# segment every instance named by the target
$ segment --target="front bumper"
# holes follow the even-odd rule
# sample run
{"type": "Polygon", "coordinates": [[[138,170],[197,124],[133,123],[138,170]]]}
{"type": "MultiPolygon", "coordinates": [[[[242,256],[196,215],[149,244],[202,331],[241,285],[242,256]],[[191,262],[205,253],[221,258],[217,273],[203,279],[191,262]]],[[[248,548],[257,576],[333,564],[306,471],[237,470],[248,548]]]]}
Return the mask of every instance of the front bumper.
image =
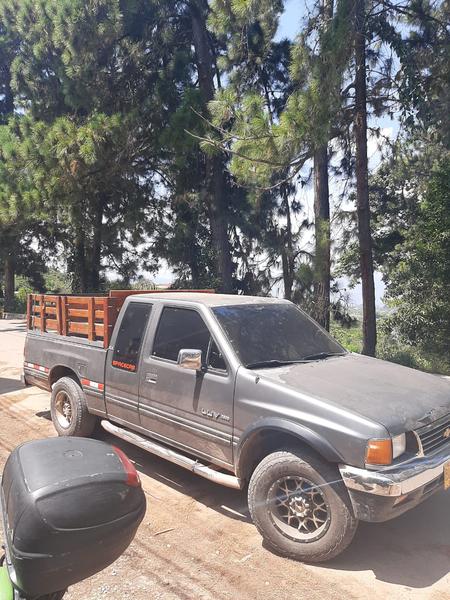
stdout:
{"type": "Polygon", "coordinates": [[[450,462],[450,442],[439,452],[431,456],[419,457],[402,465],[381,471],[373,471],[345,465],[339,465],[342,479],[348,490],[356,517],[366,521],[384,521],[395,517],[412,508],[440,489],[444,488],[444,466],[450,462]]]}

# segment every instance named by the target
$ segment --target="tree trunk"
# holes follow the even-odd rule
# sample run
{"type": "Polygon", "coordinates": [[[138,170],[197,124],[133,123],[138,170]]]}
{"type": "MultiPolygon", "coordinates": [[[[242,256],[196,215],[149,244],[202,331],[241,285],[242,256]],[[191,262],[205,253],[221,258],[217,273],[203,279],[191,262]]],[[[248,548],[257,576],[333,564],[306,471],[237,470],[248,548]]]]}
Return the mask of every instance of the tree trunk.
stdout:
{"type": "Polygon", "coordinates": [[[71,264],[72,278],[72,288],[74,293],[86,293],[88,290],[88,281],[86,265],[85,244],[85,238],[83,230],[79,227],[77,227],[75,233],[75,237],[73,251],[71,259],[72,265],[71,264]]]}
{"type": "Polygon", "coordinates": [[[292,295],[294,279],[294,255],[292,235],[292,230],[291,211],[288,194],[284,186],[281,191],[285,213],[286,213],[286,228],[281,252],[284,288],[284,298],[288,300],[292,300],[292,295]]]}
{"type": "Polygon", "coordinates": [[[198,289],[200,286],[199,280],[200,281],[198,265],[197,257],[195,255],[193,259],[189,261],[189,267],[191,274],[191,284],[193,289],[198,289]]]}
{"type": "Polygon", "coordinates": [[[356,155],[356,182],[358,231],[363,302],[363,344],[362,353],[371,356],[375,356],[376,344],[376,317],[372,246],[369,199],[368,176],[367,140],[366,71],[365,24],[365,0],[357,0],[356,10],[355,61],[356,70],[355,85],[355,109],[354,124],[356,155]]]}
{"type": "Polygon", "coordinates": [[[315,304],[314,317],[325,329],[329,330],[330,318],[330,285],[331,271],[330,248],[330,216],[328,170],[328,149],[325,145],[318,148],[314,154],[314,202],[315,224],[315,267],[314,296],[315,304]]]}
{"type": "Polygon", "coordinates": [[[292,300],[292,295],[293,279],[290,271],[288,254],[286,249],[284,246],[281,249],[282,267],[284,290],[284,298],[288,300],[292,300]]]}
{"type": "Polygon", "coordinates": [[[100,283],[100,275],[101,257],[103,233],[103,222],[104,208],[106,203],[106,199],[102,194],[97,200],[94,211],[93,228],[93,233],[92,250],[90,254],[90,264],[87,265],[89,276],[89,291],[98,292],[100,283]]]}
{"type": "Polygon", "coordinates": [[[200,256],[200,250],[196,241],[195,236],[195,228],[191,233],[190,239],[188,237],[187,248],[187,261],[191,275],[191,286],[193,289],[197,289],[201,287],[200,279],[201,279],[200,267],[201,261],[199,260],[200,256]]]}
{"type": "MultiPolygon", "coordinates": [[[[223,160],[220,155],[209,156],[205,154],[206,174],[206,195],[216,266],[220,290],[226,292],[233,292],[233,266],[228,232],[227,211],[227,200],[226,196],[227,184],[223,160]]],[[[192,28],[200,90],[206,111],[208,102],[214,98],[214,59],[207,33],[205,17],[206,6],[202,2],[190,5],[192,28]]]]}
{"type": "Polygon", "coordinates": [[[233,266],[228,232],[227,211],[227,201],[225,193],[227,189],[226,179],[222,157],[217,156],[207,157],[207,163],[212,161],[211,176],[209,187],[212,191],[208,205],[208,211],[211,227],[216,260],[216,266],[220,281],[220,291],[231,293],[233,290],[233,266]]]}
{"type": "MultiPolygon", "coordinates": [[[[325,329],[329,330],[330,318],[330,290],[331,270],[330,247],[330,215],[328,169],[328,145],[325,141],[315,149],[313,158],[314,166],[314,203],[315,225],[315,262],[314,285],[314,317],[325,329]]],[[[333,0],[322,0],[321,4],[322,20],[321,28],[323,32],[327,31],[333,18],[334,4],[333,0]]],[[[323,77],[327,78],[327,64],[322,55],[323,68],[323,77]]],[[[325,85],[324,94],[329,93],[325,85]]]]}
{"type": "Polygon", "coordinates": [[[12,253],[11,253],[6,256],[4,263],[4,308],[5,312],[14,312],[15,306],[15,270],[14,257],[12,253]]]}

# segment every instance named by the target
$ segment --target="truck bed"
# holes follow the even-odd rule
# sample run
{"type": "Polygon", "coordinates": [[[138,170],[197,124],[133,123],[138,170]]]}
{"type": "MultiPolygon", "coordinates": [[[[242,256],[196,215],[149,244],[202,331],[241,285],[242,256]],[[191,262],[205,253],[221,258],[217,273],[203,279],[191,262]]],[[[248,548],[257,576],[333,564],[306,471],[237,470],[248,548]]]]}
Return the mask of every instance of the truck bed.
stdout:
{"type": "Polygon", "coordinates": [[[27,384],[33,384],[50,391],[52,384],[60,378],[72,372],[76,374],[84,390],[93,413],[103,415],[105,411],[103,394],[104,388],[104,375],[107,350],[103,348],[103,341],[91,341],[78,337],[71,337],[60,335],[55,331],[43,332],[36,330],[30,330],[26,336],[25,349],[24,376],[27,384]]]}
{"type": "MultiPolygon", "coordinates": [[[[27,330],[32,331],[38,331],[44,334],[49,333],[65,337],[75,338],[108,348],[114,326],[121,308],[126,298],[131,295],[155,293],[160,293],[160,290],[111,290],[108,295],[69,295],[29,294],[27,302],[27,330]]],[[[190,290],[200,292],[212,292],[212,290],[190,290]]],[[[176,292],[180,290],[168,290],[168,292],[176,292]]]]}
{"type": "Polygon", "coordinates": [[[89,296],[33,294],[28,295],[27,312],[27,328],[31,331],[38,331],[43,334],[50,333],[66,337],[76,337],[89,342],[100,342],[104,349],[108,347],[111,334],[121,306],[126,296],[134,292],[111,291],[108,296],[89,296]]]}

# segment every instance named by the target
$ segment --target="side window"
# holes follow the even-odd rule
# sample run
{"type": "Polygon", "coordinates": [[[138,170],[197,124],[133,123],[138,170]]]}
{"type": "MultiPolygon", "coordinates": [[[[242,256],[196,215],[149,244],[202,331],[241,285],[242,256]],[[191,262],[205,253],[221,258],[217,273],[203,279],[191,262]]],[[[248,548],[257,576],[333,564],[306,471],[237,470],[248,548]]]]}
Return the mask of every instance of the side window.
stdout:
{"type": "Polygon", "coordinates": [[[200,315],[195,311],[187,309],[178,308],[164,307],[156,334],[153,349],[153,356],[167,359],[177,362],[179,349],[197,349],[202,350],[203,359],[206,359],[210,336],[209,331],[200,315]]]}
{"type": "Polygon", "coordinates": [[[132,372],[136,372],[143,337],[145,333],[152,306],[149,304],[133,302],[128,305],[120,326],[113,354],[112,366],[121,369],[132,372]]]}
{"type": "Polygon", "coordinates": [[[226,364],[224,359],[215,341],[211,337],[211,342],[209,350],[209,354],[208,367],[215,369],[226,371],[226,364]]]}

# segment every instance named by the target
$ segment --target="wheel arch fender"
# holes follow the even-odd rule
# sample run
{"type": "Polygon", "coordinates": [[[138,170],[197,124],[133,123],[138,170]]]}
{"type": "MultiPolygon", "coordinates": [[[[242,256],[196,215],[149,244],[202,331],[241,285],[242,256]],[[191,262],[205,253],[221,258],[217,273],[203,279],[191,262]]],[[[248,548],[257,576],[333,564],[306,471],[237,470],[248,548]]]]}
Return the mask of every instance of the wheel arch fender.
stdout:
{"type": "Polygon", "coordinates": [[[81,387],[81,382],[79,377],[74,369],[66,365],[59,364],[52,367],[49,373],[48,379],[50,391],[56,382],[63,377],[69,377],[79,384],[81,387]]]}
{"type": "Polygon", "coordinates": [[[236,475],[243,480],[247,480],[256,463],[266,455],[261,447],[261,440],[272,438],[271,451],[284,446],[289,441],[297,442],[312,449],[329,462],[338,463],[343,461],[342,456],[325,438],[304,425],[284,419],[270,417],[259,420],[248,427],[240,437],[235,453],[235,459],[236,475]],[[275,442],[279,436],[279,445],[275,442]]]}

